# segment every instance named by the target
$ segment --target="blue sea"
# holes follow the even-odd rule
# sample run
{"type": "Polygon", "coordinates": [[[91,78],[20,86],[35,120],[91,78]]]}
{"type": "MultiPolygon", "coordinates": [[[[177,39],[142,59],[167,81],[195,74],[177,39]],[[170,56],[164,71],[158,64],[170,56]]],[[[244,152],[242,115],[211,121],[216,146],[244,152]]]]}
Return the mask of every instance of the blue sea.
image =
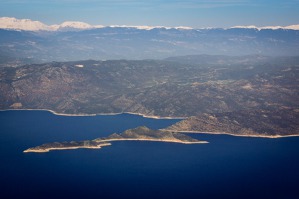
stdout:
{"type": "Polygon", "coordinates": [[[41,199],[80,198],[149,198],[153,199],[160,198],[230,198],[249,198],[294,199],[299,198],[299,137],[294,137],[275,139],[237,137],[225,135],[191,134],[190,135],[201,140],[209,141],[209,144],[203,144],[187,145],[175,143],[170,143],[127,141],[115,142],[111,145],[100,149],[87,149],[52,151],[48,153],[22,153],[25,149],[50,142],[93,139],[139,126],[144,125],[154,129],[166,127],[178,121],[174,119],[153,119],[127,114],[104,116],[84,116],[80,117],[64,116],[58,116],[46,111],[2,111],[0,115],[0,197],[4,199],[15,198],[37,198],[41,199]]]}

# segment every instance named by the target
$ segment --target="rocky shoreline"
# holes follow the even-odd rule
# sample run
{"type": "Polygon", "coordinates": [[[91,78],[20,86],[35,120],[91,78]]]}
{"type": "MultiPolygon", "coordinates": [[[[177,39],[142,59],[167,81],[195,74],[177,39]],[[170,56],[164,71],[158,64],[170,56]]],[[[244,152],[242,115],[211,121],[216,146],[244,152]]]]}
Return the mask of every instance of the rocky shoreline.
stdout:
{"type": "Polygon", "coordinates": [[[39,153],[44,152],[48,152],[52,150],[64,150],[84,148],[89,149],[99,149],[104,146],[108,146],[112,144],[109,142],[120,141],[144,141],[167,142],[173,143],[190,144],[202,144],[209,143],[206,141],[201,141],[181,133],[176,133],[165,131],[156,130],[152,130],[144,126],[140,127],[133,129],[127,130],[120,134],[115,133],[107,137],[99,138],[92,140],[64,142],[56,142],[44,144],[39,146],[30,148],[23,151],[24,153],[33,152],[37,152],[39,153]]]}

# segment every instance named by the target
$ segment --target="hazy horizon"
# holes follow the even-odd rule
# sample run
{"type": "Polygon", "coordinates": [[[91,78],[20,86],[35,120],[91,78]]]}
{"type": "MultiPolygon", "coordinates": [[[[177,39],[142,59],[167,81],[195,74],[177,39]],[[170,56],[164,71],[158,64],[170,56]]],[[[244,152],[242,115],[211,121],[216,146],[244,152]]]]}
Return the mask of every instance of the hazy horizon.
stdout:
{"type": "Polygon", "coordinates": [[[277,0],[271,1],[267,0],[261,2],[257,0],[214,0],[210,1],[198,0],[199,1],[189,0],[185,1],[179,0],[175,0],[171,1],[167,0],[142,1],[132,0],[99,0],[101,1],[89,0],[85,1],[81,0],[54,0],[45,2],[41,2],[34,0],[15,0],[11,1],[5,0],[1,2],[0,17],[15,17],[19,19],[28,19],[40,21],[46,24],[60,24],[66,21],[79,21],[94,25],[124,25],[137,26],[141,25],[174,27],[179,26],[189,26],[195,28],[213,27],[222,28],[226,28],[240,25],[245,26],[254,25],[258,27],[269,26],[286,26],[298,24],[299,12],[299,2],[295,0],[285,1],[277,0]]]}

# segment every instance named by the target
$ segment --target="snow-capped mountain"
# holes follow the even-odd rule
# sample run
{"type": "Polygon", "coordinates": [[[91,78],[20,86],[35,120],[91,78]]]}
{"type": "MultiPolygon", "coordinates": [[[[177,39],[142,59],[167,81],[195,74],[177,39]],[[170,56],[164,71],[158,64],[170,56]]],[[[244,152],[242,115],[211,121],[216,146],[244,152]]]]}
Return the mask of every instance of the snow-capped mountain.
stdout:
{"type": "Polygon", "coordinates": [[[22,20],[11,18],[0,18],[0,56],[17,58],[20,60],[34,59],[42,62],[55,61],[63,61],[91,59],[158,59],[173,56],[196,54],[240,55],[257,54],[275,56],[297,56],[299,51],[299,25],[295,25],[286,27],[276,26],[266,27],[246,26],[223,29],[224,28],[214,28],[194,29],[187,27],[142,26],[121,26],[117,25],[111,26],[91,25],[86,23],[69,21],[58,25],[46,25],[38,21],[22,20]]]}
{"type": "MultiPolygon", "coordinates": [[[[52,25],[47,25],[39,21],[33,21],[29,19],[19,19],[7,17],[1,17],[0,20],[0,29],[24,30],[27,31],[52,31],[67,30],[83,30],[90,29],[103,28],[106,26],[100,25],[91,25],[87,23],[83,22],[73,21],[68,21],[61,23],[63,24],[56,25],[58,24],[52,25]]],[[[120,25],[112,25],[107,27],[122,28],[133,28],[143,30],[151,30],[157,28],[172,29],[191,30],[194,28],[183,26],[174,27],[156,26],[140,26],[120,25]]],[[[253,25],[249,26],[235,26],[230,28],[252,29],[256,29],[260,30],[267,29],[274,29],[272,30],[281,29],[286,29],[299,30],[299,25],[281,26],[271,26],[259,27],[253,25]]]]}
{"type": "MultiPolygon", "coordinates": [[[[41,22],[37,21],[33,21],[29,19],[19,19],[6,17],[2,17],[1,19],[0,17],[0,28],[3,29],[23,30],[30,31],[47,31],[68,30],[75,30],[73,29],[83,30],[90,29],[103,28],[106,26],[100,25],[91,25],[87,23],[83,22],[73,21],[66,21],[59,25],[55,24],[56,25],[48,25],[44,24],[41,22]]],[[[184,29],[189,30],[193,28],[189,27],[183,26],[176,27],[154,26],[145,26],[115,25],[107,26],[107,27],[116,28],[134,28],[142,30],[151,30],[157,28],[172,29],[184,29]]]]}
{"type": "Polygon", "coordinates": [[[2,17],[1,19],[0,17],[0,28],[3,29],[10,29],[19,30],[34,31],[45,30],[49,31],[53,29],[52,28],[38,21],[33,21],[29,19],[19,19],[6,17],[2,17]]]}
{"type": "Polygon", "coordinates": [[[282,26],[269,26],[259,27],[252,25],[248,26],[235,26],[231,28],[237,28],[252,29],[264,30],[267,29],[275,30],[279,29],[294,30],[299,30],[299,25],[282,26]]]}
{"type": "MultiPolygon", "coordinates": [[[[122,25],[112,25],[107,27],[122,28],[133,28],[141,30],[150,30],[158,28],[169,29],[178,29],[191,30],[194,28],[183,26],[174,27],[160,26],[138,26],[122,25]]],[[[95,25],[94,27],[96,27],[95,25]]]]}
{"type": "Polygon", "coordinates": [[[66,21],[59,25],[52,25],[53,30],[68,29],[82,29],[82,30],[86,29],[90,29],[95,28],[91,25],[83,22],[71,21],[66,21]]]}
{"type": "Polygon", "coordinates": [[[0,28],[3,29],[23,30],[30,31],[54,31],[66,29],[82,29],[80,30],[102,27],[100,26],[93,26],[89,24],[83,22],[69,21],[63,22],[62,24],[58,25],[48,25],[44,24],[41,22],[37,21],[33,21],[29,19],[19,19],[6,17],[2,17],[1,19],[0,17],[0,28]]]}

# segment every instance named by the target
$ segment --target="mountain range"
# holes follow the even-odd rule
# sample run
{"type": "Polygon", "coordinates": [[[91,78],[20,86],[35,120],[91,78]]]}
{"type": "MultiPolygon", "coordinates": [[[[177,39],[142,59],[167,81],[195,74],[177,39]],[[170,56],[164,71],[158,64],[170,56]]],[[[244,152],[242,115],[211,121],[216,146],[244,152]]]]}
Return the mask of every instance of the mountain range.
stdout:
{"type": "Polygon", "coordinates": [[[0,18],[0,109],[46,109],[62,114],[101,114],[126,112],[156,117],[183,117],[188,119],[166,129],[175,132],[187,131],[206,132],[226,132],[237,135],[264,136],[288,136],[298,134],[298,93],[299,33],[298,26],[261,28],[240,26],[226,29],[217,28],[195,29],[186,27],[114,26],[94,26],[81,22],[65,22],[60,25],[46,25],[38,21],[20,20],[13,18],[0,18]]]}
{"type": "MultiPolygon", "coordinates": [[[[28,19],[18,19],[11,17],[1,17],[0,20],[0,28],[3,29],[16,30],[37,31],[57,31],[78,30],[95,29],[99,28],[103,28],[106,26],[100,25],[91,25],[87,23],[83,22],[75,21],[68,21],[64,22],[59,25],[55,24],[56,25],[47,25],[39,21],[35,21],[28,19]]],[[[105,27],[113,27],[134,28],[139,29],[150,30],[156,28],[162,28],[171,29],[171,27],[157,26],[138,26],[118,25],[113,25],[105,27]]],[[[180,27],[174,27],[174,29],[193,29],[190,27],[178,26],[180,27]]]]}
{"type": "Polygon", "coordinates": [[[17,66],[29,63],[41,63],[55,61],[65,61],[86,60],[91,59],[95,60],[144,59],[162,59],[173,56],[204,54],[237,56],[254,54],[258,55],[279,56],[297,56],[299,51],[299,30],[287,29],[264,29],[237,27],[226,29],[215,28],[205,29],[194,29],[186,27],[169,28],[165,27],[131,26],[92,26],[88,24],[79,22],[66,22],[59,25],[47,26],[38,21],[24,20],[19,20],[12,18],[2,18],[0,21],[0,66],[17,66]],[[56,31],[45,31],[47,30],[58,30],[56,31]]]}
{"type": "MultiPolygon", "coordinates": [[[[105,26],[101,25],[91,25],[87,23],[83,22],[75,21],[68,21],[64,22],[59,25],[55,24],[56,25],[47,25],[39,21],[35,21],[28,19],[18,19],[11,17],[1,17],[0,20],[0,28],[3,29],[21,30],[32,31],[57,31],[62,30],[73,29],[84,30],[89,29],[104,28],[105,26]]],[[[235,26],[231,28],[259,29],[257,30],[268,29],[282,29],[299,30],[299,23],[298,25],[280,26],[267,26],[263,27],[251,26],[235,26]]],[[[172,27],[158,26],[139,26],[117,25],[112,25],[110,26],[106,26],[107,27],[117,27],[132,28],[150,30],[155,28],[159,28],[172,29],[172,27]]],[[[194,29],[190,27],[178,26],[180,27],[173,27],[173,29],[194,29]]],[[[200,28],[203,29],[213,29],[211,28],[200,28]]]]}

